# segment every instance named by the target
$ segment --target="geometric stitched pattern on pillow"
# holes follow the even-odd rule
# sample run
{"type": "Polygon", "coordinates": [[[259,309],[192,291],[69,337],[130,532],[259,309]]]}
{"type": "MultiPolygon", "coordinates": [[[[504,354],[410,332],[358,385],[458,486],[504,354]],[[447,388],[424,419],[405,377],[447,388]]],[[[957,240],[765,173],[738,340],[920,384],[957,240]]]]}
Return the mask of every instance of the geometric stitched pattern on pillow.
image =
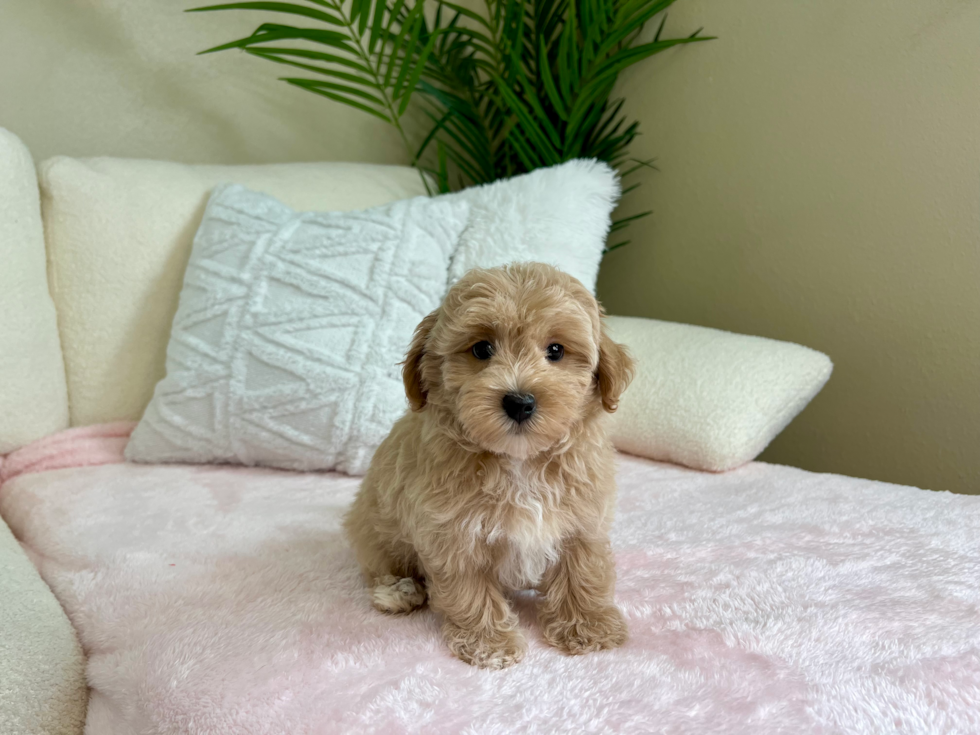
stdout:
{"type": "Polygon", "coordinates": [[[233,184],[214,191],[195,239],[167,351],[166,372],[126,450],[127,459],[148,462],[226,462],[304,470],[333,469],[363,475],[375,450],[407,407],[399,369],[417,323],[440,304],[447,287],[449,260],[467,223],[469,205],[459,199],[418,197],[359,212],[298,213],[269,196],[233,184]]]}

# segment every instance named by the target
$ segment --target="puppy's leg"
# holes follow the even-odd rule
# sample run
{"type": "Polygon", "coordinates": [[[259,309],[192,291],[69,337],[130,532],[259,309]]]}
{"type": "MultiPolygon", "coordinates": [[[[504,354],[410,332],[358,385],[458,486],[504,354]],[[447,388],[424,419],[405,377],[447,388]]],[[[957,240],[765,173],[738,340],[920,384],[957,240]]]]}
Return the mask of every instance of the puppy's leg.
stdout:
{"type": "Polygon", "coordinates": [[[613,602],[615,571],[611,550],[607,540],[575,538],[566,543],[559,559],[547,572],[539,588],[544,597],[538,615],[545,639],[551,644],[567,654],[579,654],[618,647],[624,644],[628,637],[627,627],[622,615],[613,602]]]}
{"type": "Polygon", "coordinates": [[[395,540],[395,528],[384,523],[378,511],[374,496],[375,488],[366,480],[344,522],[346,532],[360,564],[362,572],[370,587],[372,604],[377,610],[387,613],[402,613],[409,612],[423,605],[427,596],[422,582],[417,558],[412,548],[395,540]]]}
{"type": "Polygon", "coordinates": [[[378,543],[366,549],[362,555],[362,568],[372,589],[371,594],[372,605],[381,612],[393,614],[410,612],[422,606],[427,598],[413,550],[402,544],[385,545],[378,543]]]}
{"type": "Polygon", "coordinates": [[[392,614],[409,612],[422,606],[426,598],[426,592],[420,581],[413,577],[399,577],[389,574],[375,578],[372,593],[372,604],[379,611],[392,614]]]}
{"type": "Polygon", "coordinates": [[[517,626],[517,617],[510,607],[497,581],[478,568],[463,569],[454,563],[455,570],[448,571],[444,568],[433,574],[427,565],[427,582],[431,606],[444,616],[443,635],[452,653],[465,662],[481,668],[502,669],[521,661],[526,653],[526,641],[517,626]]]}

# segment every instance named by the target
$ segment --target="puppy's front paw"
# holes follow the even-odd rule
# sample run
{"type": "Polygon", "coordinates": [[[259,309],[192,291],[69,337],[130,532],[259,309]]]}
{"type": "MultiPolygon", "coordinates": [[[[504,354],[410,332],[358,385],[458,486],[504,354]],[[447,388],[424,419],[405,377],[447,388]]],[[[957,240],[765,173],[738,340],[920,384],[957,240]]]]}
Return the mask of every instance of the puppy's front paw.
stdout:
{"type": "Polygon", "coordinates": [[[545,639],[553,646],[567,654],[576,655],[620,647],[625,643],[628,637],[627,625],[620,611],[614,605],[596,611],[580,612],[572,619],[553,619],[545,622],[543,632],[545,639]]]}
{"type": "Polygon", "coordinates": [[[376,585],[372,592],[372,605],[381,612],[393,614],[409,612],[419,607],[425,602],[426,596],[425,590],[419,582],[411,578],[397,578],[392,575],[386,575],[376,579],[376,585]]]}
{"type": "Polygon", "coordinates": [[[527,645],[523,635],[517,630],[484,630],[476,631],[464,629],[447,622],[443,629],[444,636],[451,652],[462,661],[481,668],[494,669],[503,669],[520,662],[526,653],[527,645]]]}

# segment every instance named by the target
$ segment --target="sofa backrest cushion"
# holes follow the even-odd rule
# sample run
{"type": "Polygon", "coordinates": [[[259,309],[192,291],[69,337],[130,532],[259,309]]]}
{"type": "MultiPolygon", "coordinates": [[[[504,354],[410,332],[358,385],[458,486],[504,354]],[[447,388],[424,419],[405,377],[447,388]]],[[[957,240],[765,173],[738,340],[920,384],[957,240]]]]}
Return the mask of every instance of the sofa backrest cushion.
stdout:
{"type": "Polygon", "coordinates": [[[28,150],[14,134],[0,128],[0,456],[27,443],[68,426],[68,405],[63,358],[59,340],[55,308],[49,293],[45,261],[45,246],[34,163],[28,150]]]}
{"type": "Polygon", "coordinates": [[[244,166],[199,166],[157,161],[105,158],[83,159],[56,157],[41,164],[39,174],[50,269],[51,294],[57,306],[73,426],[141,417],[157,382],[164,377],[166,348],[192,243],[211,190],[220,183],[237,183],[271,195],[299,210],[340,211],[364,208],[426,193],[417,170],[405,167],[341,163],[308,163],[244,166]]]}

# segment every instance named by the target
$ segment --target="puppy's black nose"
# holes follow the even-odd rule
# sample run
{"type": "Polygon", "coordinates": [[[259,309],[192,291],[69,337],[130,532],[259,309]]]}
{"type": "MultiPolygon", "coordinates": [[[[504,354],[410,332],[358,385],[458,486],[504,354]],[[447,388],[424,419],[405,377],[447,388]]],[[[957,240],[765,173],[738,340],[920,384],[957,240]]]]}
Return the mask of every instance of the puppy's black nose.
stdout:
{"type": "Polygon", "coordinates": [[[506,394],[502,400],[502,404],[505,411],[509,417],[519,424],[528,419],[532,416],[535,410],[535,399],[533,395],[527,394],[506,394]]]}

